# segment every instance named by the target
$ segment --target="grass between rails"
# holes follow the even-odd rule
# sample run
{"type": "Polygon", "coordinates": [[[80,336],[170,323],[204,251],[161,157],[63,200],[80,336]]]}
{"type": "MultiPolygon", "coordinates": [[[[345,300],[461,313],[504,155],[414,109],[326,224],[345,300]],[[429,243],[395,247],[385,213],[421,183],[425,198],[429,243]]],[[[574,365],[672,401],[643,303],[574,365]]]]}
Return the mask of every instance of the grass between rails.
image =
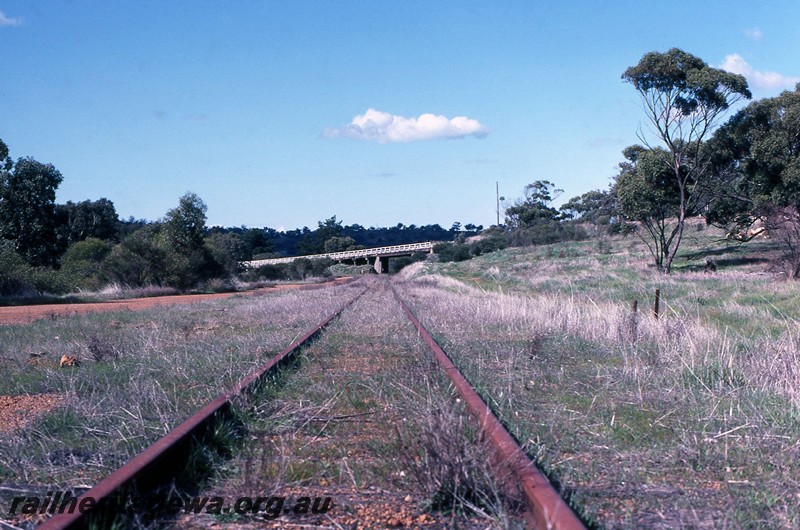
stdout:
{"type": "Polygon", "coordinates": [[[6,368],[0,381],[0,394],[12,395],[49,393],[64,396],[65,404],[14,432],[4,434],[0,443],[0,482],[11,489],[31,491],[78,488],[94,484],[215,397],[231,388],[233,383],[263,363],[354,295],[354,287],[346,286],[310,291],[281,291],[257,297],[243,296],[185,306],[166,306],[139,312],[100,313],[71,318],[42,320],[29,325],[0,327],[0,354],[6,368]],[[59,369],[57,360],[61,354],[79,356],[81,366],[59,369]]]}
{"type": "MultiPolygon", "coordinates": [[[[454,265],[420,265],[405,272],[404,296],[460,367],[536,459],[591,521],[604,528],[795,528],[800,527],[800,367],[797,284],[771,282],[748,262],[741,268],[708,274],[685,272],[665,278],[641,264],[646,257],[635,241],[614,240],[611,245],[633,247],[610,257],[595,251],[589,243],[510,251],[454,265]],[[667,298],[667,311],[658,322],[644,310],[633,328],[629,302],[659,286],[667,298]]],[[[703,247],[697,243],[687,250],[696,253],[703,247]]]]}
{"type": "Polygon", "coordinates": [[[370,528],[397,526],[435,528],[453,527],[466,528],[509,527],[519,525],[489,475],[482,446],[475,443],[473,428],[411,326],[382,280],[373,279],[374,287],[339,319],[301,357],[294,369],[265,387],[249,404],[248,439],[245,445],[207,494],[233,498],[243,495],[333,497],[335,506],[327,516],[285,517],[271,522],[255,515],[231,517],[191,516],[178,523],[193,528],[219,523],[241,527],[320,525],[333,528],[349,527],[370,528]]]}

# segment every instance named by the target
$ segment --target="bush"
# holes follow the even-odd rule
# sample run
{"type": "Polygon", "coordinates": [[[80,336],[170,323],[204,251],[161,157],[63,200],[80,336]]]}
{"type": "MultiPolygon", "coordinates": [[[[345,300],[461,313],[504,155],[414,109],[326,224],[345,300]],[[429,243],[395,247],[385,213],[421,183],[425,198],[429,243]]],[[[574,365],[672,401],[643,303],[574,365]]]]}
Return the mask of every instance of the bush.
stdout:
{"type": "Polygon", "coordinates": [[[272,252],[268,252],[266,253],[259,253],[255,254],[252,256],[252,260],[257,260],[272,259],[284,257],[280,255],[280,254],[272,252]]]}
{"type": "Polygon", "coordinates": [[[289,278],[295,280],[304,280],[308,275],[310,277],[313,266],[312,260],[307,258],[298,258],[289,263],[288,272],[289,278]]]}
{"type": "Polygon", "coordinates": [[[24,259],[15,252],[12,243],[6,241],[0,240],[0,295],[5,296],[21,296],[27,294],[33,294],[33,289],[30,279],[32,268],[24,259]]]}
{"type": "Polygon", "coordinates": [[[75,289],[68,275],[45,266],[35,267],[28,264],[14,249],[12,243],[5,241],[0,241],[0,296],[17,297],[34,296],[40,294],[63,294],[75,289]]]}
{"type": "Polygon", "coordinates": [[[241,276],[245,281],[253,282],[260,281],[280,280],[287,277],[286,266],[280,265],[267,264],[256,268],[245,271],[241,276]]]}
{"type": "Polygon", "coordinates": [[[237,252],[237,242],[230,238],[218,238],[209,245],[205,244],[193,247],[179,245],[171,241],[165,234],[162,226],[155,224],[144,227],[131,234],[120,244],[114,247],[103,262],[103,271],[108,279],[129,287],[141,287],[147,285],[170,286],[183,290],[187,290],[213,278],[229,277],[227,266],[233,267],[231,255],[237,252]]]}
{"type": "Polygon", "coordinates": [[[471,258],[470,249],[468,245],[460,243],[441,243],[433,246],[433,250],[436,255],[437,254],[439,262],[458,262],[467,260],[471,258]]]}
{"type": "Polygon", "coordinates": [[[309,277],[327,277],[332,275],[327,269],[336,262],[328,258],[313,259],[305,258],[299,258],[288,264],[288,279],[302,281],[309,277]]]}
{"type": "Polygon", "coordinates": [[[329,277],[333,275],[329,270],[330,267],[335,264],[335,261],[329,258],[322,258],[320,259],[315,259],[311,260],[312,262],[311,272],[311,276],[320,277],[329,277]]]}
{"type": "Polygon", "coordinates": [[[113,248],[103,263],[103,272],[113,281],[129,287],[142,287],[148,285],[156,285],[160,286],[164,284],[164,272],[166,268],[166,256],[164,251],[156,242],[161,228],[157,225],[148,225],[134,232],[113,248]]]}
{"type": "Polygon", "coordinates": [[[219,293],[225,293],[237,291],[236,285],[229,279],[225,278],[214,278],[205,282],[200,285],[200,290],[204,292],[219,293]]]}
{"type": "Polygon", "coordinates": [[[596,249],[599,254],[605,254],[603,255],[611,254],[613,249],[612,245],[610,241],[607,237],[601,237],[597,239],[596,245],[596,249]]]}
{"type": "Polygon", "coordinates": [[[489,253],[504,249],[508,246],[507,241],[505,236],[501,234],[502,235],[492,235],[476,241],[470,245],[470,251],[473,256],[479,256],[483,254],[489,253]]]}
{"type": "Polygon", "coordinates": [[[587,235],[585,229],[578,224],[570,223],[563,223],[554,221],[537,224],[525,228],[521,228],[511,231],[508,236],[509,246],[526,246],[550,244],[565,241],[569,241],[586,239],[587,235]]]}
{"type": "Polygon", "coordinates": [[[608,225],[608,234],[617,234],[625,236],[634,233],[636,230],[636,225],[632,223],[621,221],[622,222],[613,223],[608,225]]]}
{"type": "Polygon", "coordinates": [[[247,258],[248,250],[245,243],[239,235],[232,233],[214,233],[206,239],[205,245],[212,257],[227,277],[232,276],[239,272],[239,263],[247,258]]]}
{"type": "Polygon", "coordinates": [[[103,269],[103,262],[112,250],[113,246],[109,243],[96,238],[88,238],[88,239],[75,243],[69,247],[62,257],[61,273],[77,288],[91,290],[98,290],[109,281],[103,269]]]}
{"type": "Polygon", "coordinates": [[[420,261],[424,261],[427,259],[428,253],[424,252],[417,252],[409,256],[402,256],[389,260],[389,273],[397,273],[405,267],[413,263],[420,261]]]}
{"type": "Polygon", "coordinates": [[[215,260],[207,247],[201,247],[197,249],[182,252],[174,249],[165,249],[165,260],[166,268],[164,278],[164,284],[186,290],[198,285],[203,281],[213,278],[221,277],[225,275],[224,267],[215,260]]]}

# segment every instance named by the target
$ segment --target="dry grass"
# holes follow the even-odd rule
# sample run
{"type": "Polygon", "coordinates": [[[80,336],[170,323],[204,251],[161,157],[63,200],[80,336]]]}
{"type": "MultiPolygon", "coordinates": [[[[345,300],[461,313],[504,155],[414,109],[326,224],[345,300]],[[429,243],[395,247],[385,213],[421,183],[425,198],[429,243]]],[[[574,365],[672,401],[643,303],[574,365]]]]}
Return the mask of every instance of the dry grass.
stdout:
{"type": "MultiPolygon", "coordinates": [[[[476,445],[471,425],[453,397],[450,387],[439,375],[417,335],[382,282],[375,280],[372,290],[349,309],[304,354],[298,366],[278,380],[250,404],[249,441],[212,489],[212,493],[229,497],[243,494],[333,496],[337,507],[325,518],[284,518],[268,523],[274,526],[311,524],[335,527],[385,527],[390,526],[484,528],[513,527],[515,521],[487,470],[483,447],[476,445]]],[[[240,517],[235,524],[261,526],[267,523],[258,517],[240,517]]],[[[194,518],[189,525],[202,524],[194,518]]]]}
{"type": "Polygon", "coordinates": [[[82,488],[98,481],[240,379],[332,312],[357,291],[351,285],[311,291],[281,291],[257,297],[241,296],[183,306],[165,306],[138,312],[123,311],[36,321],[30,325],[0,326],[0,354],[6,367],[0,382],[0,395],[58,394],[65,397],[62,406],[0,439],[0,482],[36,492],[40,485],[53,489],[82,488]],[[81,365],[64,370],[56,364],[61,355],[78,356],[81,365]]]}
{"type": "MultiPolygon", "coordinates": [[[[800,528],[800,360],[796,302],[800,293],[796,284],[775,284],[750,267],[707,274],[689,271],[666,278],[648,268],[634,245],[617,255],[598,254],[586,242],[529,250],[516,249],[463,264],[419,264],[402,273],[404,296],[470,379],[478,384],[488,402],[590,520],[606,528],[671,527],[800,528]],[[667,296],[660,321],[646,309],[656,286],[667,296]],[[630,301],[640,299],[640,309],[634,325],[630,301]]],[[[616,247],[631,242],[614,240],[616,247]]]]}

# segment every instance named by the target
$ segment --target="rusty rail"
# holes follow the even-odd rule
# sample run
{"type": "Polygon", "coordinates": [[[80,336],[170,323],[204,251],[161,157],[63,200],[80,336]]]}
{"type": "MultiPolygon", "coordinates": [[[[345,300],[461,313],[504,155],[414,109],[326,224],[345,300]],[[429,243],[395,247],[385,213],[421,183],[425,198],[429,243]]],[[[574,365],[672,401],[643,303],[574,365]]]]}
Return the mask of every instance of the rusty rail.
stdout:
{"type": "Polygon", "coordinates": [[[395,297],[442,368],[451,380],[473,416],[479,421],[483,435],[491,442],[496,453],[497,461],[506,466],[516,479],[524,496],[527,509],[525,517],[531,527],[537,529],[573,530],[585,530],[585,526],[563,499],[559,495],[547,479],[535,466],[510,434],[500,422],[489,407],[477,393],[432,336],[423,326],[399,295],[396,289],[392,286],[395,297]]]}
{"type": "Polygon", "coordinates": [[[88,498],[95,499],[91,506],[98,505],[97,510],[87,509],[84,514],[79,510],[69,513],[56,514],[37,528],[44,530],[58,530],[88,528],[93,516],[101,515],[102,505],[113,501],[114,495],[134,485],[141,490],[150,490],[173,478],[170,472],[176,469],[176,461],[185,459],[186,448],[194,441],[203,437],[205,433],[221,415],[230,411],[233,398],[249,392],[271,371],[290,359],[298,350],[312,340],[331,322],[366,292],[364,289],[314,328],[293,342],[269,361],[238,382],[230,392],[221,395],[186,420],[178,426],[78,498],[77,504],[81,505],[82,500],[88,498]]]}

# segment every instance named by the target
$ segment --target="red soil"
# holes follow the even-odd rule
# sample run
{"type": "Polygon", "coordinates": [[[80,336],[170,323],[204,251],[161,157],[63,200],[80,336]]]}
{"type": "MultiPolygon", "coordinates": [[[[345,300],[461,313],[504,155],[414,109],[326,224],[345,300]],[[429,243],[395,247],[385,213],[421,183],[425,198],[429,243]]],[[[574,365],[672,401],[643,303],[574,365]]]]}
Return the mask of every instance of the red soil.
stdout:
{"type": "Polygon", "coordinates": [[[158,306],[177,304],[185,304],[217,299],[227,298],[237,294],[256,295],[287,289],[311,289],[349,282],[352,278],[337,278],[336,280],[319,284],[288,284],[258,289],[241,293],[230,293],[177,295],[132,299],[92,303],[64,304],[51,304],[5,307],[0,307],[0,325],[17,324],[25,324],[44,318],[66,317],[95,312],[111,311],[140,310],[158,306]]]}

